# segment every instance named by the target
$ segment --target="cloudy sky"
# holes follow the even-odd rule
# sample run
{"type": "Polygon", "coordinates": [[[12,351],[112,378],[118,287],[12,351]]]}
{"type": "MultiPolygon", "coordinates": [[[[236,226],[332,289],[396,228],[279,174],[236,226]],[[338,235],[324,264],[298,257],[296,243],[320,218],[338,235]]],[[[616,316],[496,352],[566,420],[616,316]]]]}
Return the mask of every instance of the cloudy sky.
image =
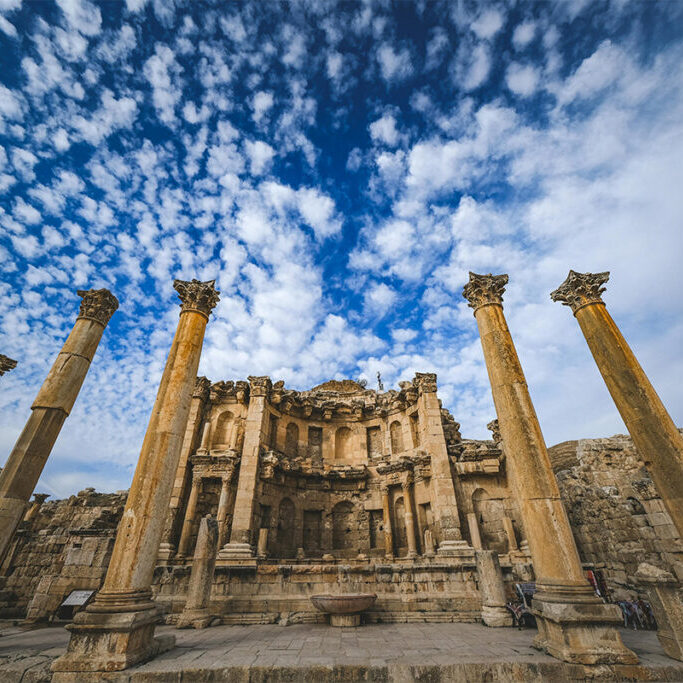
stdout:
{"type": "Polygon", "coordinates": [[[302,2],[186,3],[164,0],[113,2],[0,0],[0,352],[18,360],[19,366],[0,380],[0,462],[4,461],[28,417],[31,403],[77,314],[80,288],[109,287],[122,302],[106,332],[72,414],[62,432],[37,489],[63,496],[90,485],[106,491],[128,487],[179,312],[172,279],[215,279],[222,296],[207,331],[200,371],[214,381],[266,374],[300,390],[330,378],[365,377],[372,388],[379,370],[388,389],[419,371],[437,371],[441,397],[469,437],[483,437],[494,413],[474,319],[460,293],[469,271],[510,273],[505,309],[548,443],[625,431],[569,309],[548,299],[570,269],[613,273],[604,299],[677,423],[683,424],[683,2],[572,1],[561,2],[302,2]]]}

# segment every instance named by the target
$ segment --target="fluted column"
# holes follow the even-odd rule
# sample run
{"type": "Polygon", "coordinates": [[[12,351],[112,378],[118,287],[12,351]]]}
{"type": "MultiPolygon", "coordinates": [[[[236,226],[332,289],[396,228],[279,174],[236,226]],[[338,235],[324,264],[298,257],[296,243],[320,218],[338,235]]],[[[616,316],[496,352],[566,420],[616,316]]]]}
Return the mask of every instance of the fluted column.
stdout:
{"type": "Polygon", "coordinates": [[[0,563],[4,556],[12,537],[23,517],[28,503],[62,427],[74,404],[96,351],[107,323],[118,307],[118,300],[106,289],[94,290],[78,290],[78,295],[82,297],[79,314],[71,331],[35,399],[31,407],[31,414],[11,453],[0,475],[0,563]]]}
{"type": "Polygon", "coordinates": [[[589,664],[637,661],[637,657],[623,645],[618,631],[611,624],[618,624],[622,618],[617,605],[605,605],[596,596],[584,576],[576,546],[521,366],[503,313],[502,298],[508,279],[507,275],[477,275],[470,272],[470,280],[462,292],[475,313],[505,451],[510,483],[519,504],[530,547],[538,590],[533,603],[539,629],[536,643],[550,654],[566,661],[589,664]]]}
{"type": "MultiPolygon", "coordinates": [[[[172,646],[173,638],[154,639],[154,629],[161,616],[151,598],[151,583],[159,545],[180,455],[207,322],[219,298],[213,281],[207,282],[175,280],[174,285],[182,302],[178,325],[161,381],[119,528],[104,584],[93,602],[83,611],[78,614],[70,628],[72,634],[66,654],[53,662],[53,672],[68,672],[60,680],[73,680],[73,672],[121,670],[154,656],[161,650],[172,646]]],[[[52,680],[58,682],[61,677],[58,673],[52,680]]]]}
{"type": "Polygon", "coordinates": [[[230,507],[233,490],[231,486],[232,476],[231,472],[222,478],[222,483],[217,512],[218,534],[218,548],[222,548],[226,542],[228,534],[227,518],[230,507]]]}
{"type": "Polygon", "coordinates": [[[382,500],[383,518],[385,553],[386,559],[394,559],[393,540],[393,535],[391,511],[389,489],[387,485],[382,485],[381,490],[382,500]]]}
{"type": "Polygon", "coordinates": [[[253,527],[256,486],[258,480],[261,444],[267,444],[268,415],[267,406],[271,385],[270,378],[265,377],[249,377],[250,393],[245,429],[244,444],[242,451],[230,540],[219,552],[218,559],[223,562],[252,562],[254,557],[255,533],[253,527]]]}
{"type": "Polygon", "coordinates": [[[17,361],[12,359],[7,356],[0,354],[0,376],[1,376],[15,368],[17,364],[17,361]]]}
{"type": "Polygon", "coordinates": [[[178,557],[184,557],[188,555],[189,551],[189,547],[195,522],[197,502],[198,502],[199,491],[201,487],[201,476],[193,475],[192,484],[182,528],[178,549],[178,557]]]}
{"type": "Polygon", "coordinates": [[[616,324],[607,310],[601,295],[609,278],[609,272],[593,274],[570,271],[568,277],[558,289],[551,293],[551,298],[571,307],[609,391],[638,451],[646,466],[680,535],[683,539],[683,438],[616,324]]]}
{"type": "Polygon", "coordinates": [[[413,508],[413,498],[412,493],[413,483],[410,477],[401,483],[404,501],[404,517],[406,529],[409,557],[413,558],[418,556],[417,549],[413,508]]]}

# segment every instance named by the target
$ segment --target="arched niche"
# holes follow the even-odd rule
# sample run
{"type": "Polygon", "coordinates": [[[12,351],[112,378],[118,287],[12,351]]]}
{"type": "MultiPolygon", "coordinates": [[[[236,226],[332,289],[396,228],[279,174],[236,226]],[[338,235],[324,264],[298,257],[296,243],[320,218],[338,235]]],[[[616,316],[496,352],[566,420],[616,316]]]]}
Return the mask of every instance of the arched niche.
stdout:
{"type": "Polygon", "coordinates": [[[508,541],[503,522],[505,511],[502,500],[494,498],[483,488],[477,488],[472,495],[472,502],[478,525],[483,547],[488,550],[494,550],[500,553],[508,553],[508,541]]]}
{"type": "Polygon", "coordinates": [[[292,458],[296,458],[298,455],[299,433],[299,428],[297,424],[291,421],[286,427],[285,444],[285,454],[292,458]]]}
{"type": "Polygon", "coordinates": [[[352,503],[345,501],[341,501],[335,505],[332,511],[332,526],[333,536],[332,541],[333,549],[337,550],[352,549],[354,545],[355,534],[353,532],[353,526],[354,509],[352,503]]]}
{"type": "Polygon", "coordinates": [[[335,434],[335,461],[343,461],[347,460],[351,457],[352,453],[351,443],[352,435],[351,429],[347,427],[339,427],[335,434]]]}
{"type": "Polygon", "coordinates": [[[403,430],[400,421],[394,420],[390,425],[390,434],[392,454],[397,454],[404,451],[403,430]]]}
{"type": "Polygon", "coordinates": [[[283,498],[278,509],[278,518],[276,532],[275,556],[282,558],[290,558],[295,556],[294,538],[295,526],[295,507],[290,498],[283,498]]]}
{"type": "Polygon", "coordinates": [[[216,420],[211,442],[212,442],[212,447],[222,447],[227,448],[230,446],[234,425],[234,414],[227,410],[222,412],[221,412],[216,420]]]}

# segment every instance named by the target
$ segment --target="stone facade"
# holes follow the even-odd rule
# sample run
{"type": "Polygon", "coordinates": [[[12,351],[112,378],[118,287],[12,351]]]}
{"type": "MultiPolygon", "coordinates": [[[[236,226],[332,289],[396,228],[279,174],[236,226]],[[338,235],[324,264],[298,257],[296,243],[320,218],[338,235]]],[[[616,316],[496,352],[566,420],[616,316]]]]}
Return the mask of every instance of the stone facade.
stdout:
{"type": "MultiPolygon", "coordinates": [[[[426,438],[419,392],[436,388],[436,377],[420,375],[414,381],[401,383],[400,390],[377,393],[349,380],[329,382],[301,393],[261,378],[232,382],[196,381],[152,589],[169,622],[175,624],[185,606],[200,520],[210,514],[217,520],[220,545],[230,548],[240,486],[254,486],[246,537],[250,554],[241,560],[218,552],[208,613],[226,623],[285,623],[322,621],[325,617],[311,606],[310,596],[317,593],[376,592],[379,598],[366,617],[370,621],[475,621],[482,617],[482,595],[474,550],[496,550],[509,595],[512,581],[532,580],[534,576],[518,505],[509,491],[505,452],[496,420],[489,425],[492,440],[462,439],[458,424],[446,409],[438,409],[441,449],[434,447],[434,434],[426,438]],[[457,521],[444,523],[434,502],[433,471],[438,457],[448,474],[452,492],[437,492],[457,503],[457,521]],[[245,445],[256,441],[257,477],[241,479],[245,445]],[[444,525],[461,530],[460,550],[444,552],[444,525]],[[262,396],[263,416],[255,421],[250,405],[254,388],[262,396]]],[[[568,442],[548,449],[583,563],[603,571],[612,589],[637,593],[637,565],[644,561],[681,576],[680,544],[629,437],[568,442]]],[[[89,489],[70,499],[31,506],[2,568],[0,615],[42,619],[51,618],[70,590],[101,587],[127,494],[97,494],[89,489]]]]}

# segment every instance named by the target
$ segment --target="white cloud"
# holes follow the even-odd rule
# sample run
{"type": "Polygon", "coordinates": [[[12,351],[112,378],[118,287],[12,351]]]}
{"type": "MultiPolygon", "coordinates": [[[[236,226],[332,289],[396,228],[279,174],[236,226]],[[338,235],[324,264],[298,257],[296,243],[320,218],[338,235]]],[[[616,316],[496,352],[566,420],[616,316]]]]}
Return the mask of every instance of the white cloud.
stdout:
{"type": "Polygon", "coordinates": [[[272,93],[263,91],[259,91],[254,96],[252,102],[253,113],[252,116],[254,120],[257,124],[261,122],[273,106],[274,100],[272,93]]]}
{"type": "Polygon", "coordinates": [[[99,34],[101,27],[101,14],[99,8],[86,0],[57,0],[57,3],[63,12],[70,27],[87,36],[93,36],[99,34]]]}
{"type": "Polygon", "coordinates": [[[539,82],[539,74],[538,69],[530,65],[522,65],[514,62],[508,66],[506,74],[506,83],[509,89],[516,94],[526,97],[530,96],[537,90],[539,82]]]}
{"type": "Polygon", "coordinates": [[[384,317],[397,300],[397,294],[394,289],[382,282],[371,285],[364,294],[364,308],[367,315],[384,317]]]}
{"type": "Polygon", "coordinates": [[[168,125],[174,124],[176,119],[175,108],[181,99],[182,91],[179,81],[180,66],[175,59],[173,51],[165,45],[158,43],[155,47],[155,53],[144,64],[143,71],[152,88],[152,100],[160,120],[168,125]]]}
{"type": "Polygon", "coordinates": [[[411,76],[413,72],[413,66],[410,51],[406,48],[395,50],[392,45],[385,43],[377,49],[377,60],[379,64],[382,77],[389,85],[402,81],[411,76]]]}
{"type": "Polygon", "coordinates": [[[503,17],[499,11],[494,9],[490,9],[482,12],[476,20],[472,23],[471,28],[474,33],[481,39],[489,40],[502,28],[504,22],[503,17]]]}
{"type": "Polygon", "coordinates": [[[261,140],[253,141],[246,140],[245,145],[246,152],[249,159],[251,173],[255,175],[261,175],[269,169],[276,151],[271,146],[261,140]]]}
{"type": "Polygon", "coordinates": [[[534,38],[536,30],[536,23],[532,21],[525,21],[525,22],[518,24],[513,32],[512,41],[516,49],[521,50],[529,44],[534,38]]]}
{"type": "Polygon", "coordinates": [[[399,133],[396,127],[396,120],[393,115],[389,113],[385,113],[381,118],[371,123],[369,127],[370,137],[376,142],[382,142],[391,147],[395,146],[399,140],[399,133]]]}
{"type": "MultiPolygon", "coordinates": [[[[471,53],[468,49],[464,57],[464,61],[458,71],[458,84],[466,91],[471,91],[483,85],[488,78],[491,66],[491,61],[489,51],[486,45],[482,43],[475,46],[471,53]]],[[[465,53],[461,47],[460,54],[465,53]]]]}

